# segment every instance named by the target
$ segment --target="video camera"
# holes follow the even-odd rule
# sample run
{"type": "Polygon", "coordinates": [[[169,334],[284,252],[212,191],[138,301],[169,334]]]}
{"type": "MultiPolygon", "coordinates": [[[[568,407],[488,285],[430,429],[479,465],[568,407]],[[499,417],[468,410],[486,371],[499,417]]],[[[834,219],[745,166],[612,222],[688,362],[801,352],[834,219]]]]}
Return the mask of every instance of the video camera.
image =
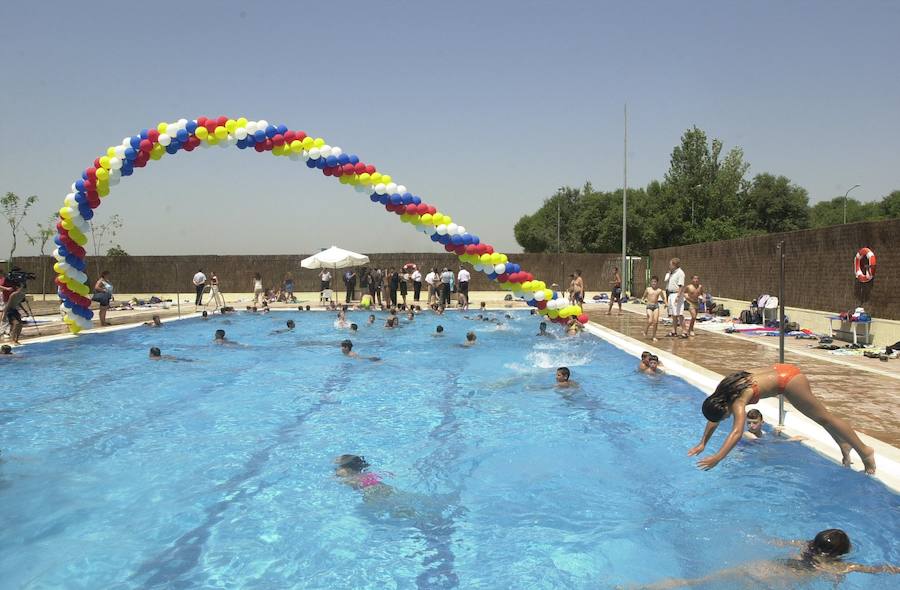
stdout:
{"type": "Polygon", "coordinates": [[[37,277],[35,273],[26,271],[18,267],[14,267],[6,276],[5,280],[8,285],[19,287],[17,286],[27,287],[27,280],[36,280],[37,277]]]}

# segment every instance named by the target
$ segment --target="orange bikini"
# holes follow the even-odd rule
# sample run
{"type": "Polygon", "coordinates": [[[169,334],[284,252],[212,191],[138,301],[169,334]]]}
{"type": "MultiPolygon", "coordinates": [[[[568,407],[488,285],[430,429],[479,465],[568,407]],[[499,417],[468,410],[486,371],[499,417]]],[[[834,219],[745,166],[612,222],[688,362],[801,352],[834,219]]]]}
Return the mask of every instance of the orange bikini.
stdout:
{"type": "MultiPolygon", "coordinates": [[[[777,384],[780,393],[784,393],[787,386],[792,379],[801,373],[800,369],[794,365],[786,364],[775,364],[773,367],[777,375],[777,384]]],[[[751,384],[753,395],[748,402],[748,405],[758,404],[760,397],[759,386],[754,380],[751,384]]]]}

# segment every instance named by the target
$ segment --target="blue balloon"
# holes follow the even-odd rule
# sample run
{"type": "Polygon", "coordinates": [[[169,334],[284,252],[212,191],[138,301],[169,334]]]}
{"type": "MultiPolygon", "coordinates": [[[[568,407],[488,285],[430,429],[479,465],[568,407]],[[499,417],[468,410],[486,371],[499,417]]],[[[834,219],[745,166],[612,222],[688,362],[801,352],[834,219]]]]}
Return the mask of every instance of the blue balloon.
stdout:
{"type": "Polygon", "coordinates": [[[275,136],[278,132],[278,129],[273,125],[269,125],[266,129],[264,133],[266,137],[271,138],[275,136]]]}
{"type": "Polygon", "coordinates": [[[337,157],[339,165],[345,165],[351,162],[348,155],[343,153],[337,157]]]}
{"type": "Polygon", "coordinates": [[[130,148],[126,148],[125,153],[125,159],[129,161],[131,161],[135,160],[138,154],[137,150],[134,148],[128,147],[130,148]]]}
{"type": "Polygon", "coordinates": [[[75,197],[75,200],[78,205],[87,204],[88,202],[86,195],[85,195],[81,193],[76,193],[74,199],[75,197]]]}
{"type": "Polygon", "coordinates": [[[75,184],[76,190],[81,191],[85,190],[84,189],[84,180],[78,179],[80,180],[76,180],[75,184]]]}
{"type": "Polygon", "coordinates": [[[262,130],[258,130],[253,134],[256,141],[257,142],[264,142],[266,138],[266,131],[262,130]]]}
{"type": "Polygon", "coordinates": [[[472,237],[472,241],[473,245],[477,245],[480,244],[480,240],[478,236],[474,235],[472,237]]]}
{"type": "Polygon", "coordinates": [[[190,133],[185,129],[179,129],[176,134],[176,137],[179,141],[184,142],[188,140],[190,135],[190,133]]]}
{"type": "Polygon", "coordinates": [[[185,127],[186,131],[190,134],[193,134],[196,130],[198,127],[198,123],[194,120],[192,120],[187,123],[185,127]]]}
{"type": "Polygon", "coordinates": [[[334,167],[338,165],[338,158],[334,156],[328,156],[326,159],[326,163],[327,167],[334,167]]]}
{"type": "Polygon", "coordinates": [[[169,145],[165,147],[165,151],[169,154],[176,154],[178,150],[178,145],[173,142],[169,144],[169,145]]]}
{"type": "Polygon", "coordinates": [[[287,126],[282,124],[277,126],[277,133],[283,135],[288,131],[288,127],[287,126]]]}
{"type": "Polygon", "coordinates": [[[386,194],[381,194],[383,195],[379,195],[379,202],[383,205],[389,204],[387,203],[390,202],[390,196],[386,194]]]}
{"type": "Polygon", "coordinates": [[[497,276],[498,277],[497,273],[493,272],[487,275],[487,277],[491,280],[496,280],[497,276]]]}
{"type": "Polygon", "coordinates": [[[315,168],[316,166],[316,160],[310,159],[309,159],[305,162],[308,168],[315,168]]]}
{"type": "Polygon", "coordinates": [[[74,257],[75,261],[72,265],[73,266],[78,270],[80,271],[84,271],[87,265],[86,261],[82,258],[74,257]]]}
{"type": "Polygon", "coordinates": [[[240,149],[245,149],[249,146],[246,139],[236,140],[236,146],[240,149]]]}
{"type": "Polygon", "coordinates": [[[61,243],[61,240],[57,242],[57,239],[54,239],[54,242],[56,242],[58,247],[58,251],[59,255],[65,258],[69,256],[69,252],[65,246],[61,243]]]}
{"type": "Polygon", "coordinates": [[[75,268],[77,257],[74,256],[70,254],[64,257],[66,262],[67,263],[75,268]]]}
{"type": "Polygon", "coordinates": [[[140,145],[142,138],[139,136],[133,136],[130,140],[130,144],[132,148],[137,149],[141,146],[140,145]]]}
{"type": "Polygon", "coordinates": [[[390,194],[390,202],[394,205],[398,205],[402,203],[402,198],[400,195],[396,194],[392,194],[391,196],[390,194]]]}
{"type": "Polygon", "coordinates": [[[93,210],[86,204],[81,204],[78,206],[78,210],[81,216],[86,220],[92,219],[93,215],[93,210]]]}
{"type": "Polygon", "coordinates": [[[514,266],[514,271],[512,272],[521,272],[521,265],[520,265],[516,263],[512,266],[514,266]]]}
{"type": "Polygon", "coordinates": [[[63,248],[65,247],[63,244],[61,239],[59,235],[58,234],[54,236],[54,242],[59,248],[63,248]]]}
{"type": "Polygon", "coordinates": [[[515,265],[511,263],[506,263],[506,268],[505,273],[507,274],[511,274],[514,272],[518,272],[516,271],[515,270],[515,265]]]}
{"type": "Polygon", "coordinates": [[[446,234],[439,237],[442,239],[440,239],[441,243],[446,245],[446,244],[450,243],[451,239],[451,236],[446,234]]]}
{"type": "Polygon", "coordinates": [[[439,234],[435,233],[431,235],[430,238],[433,242],[439,242],[441,237],[439,234]]]}
{"type": "Polygon", "coordinates": [[[421,198],[417,196],[413,196],[412,199],[412,203],[416,205],[418,205],[422,203],[421,198]]]}
{"type": "Polygon", "coordinates": [[[372,202],[379,202],[381,196],[376,193],[372,193],[369,197],[372,202]]]}
{"type": "Polygon", "coordinates": [[[87,180],[88,178],[87,171],[83,172],[82,173],[81,177],[83,180],[87,180]]]}
{"type": "Polygon", "coordinates": [[[350,154],[349,157],[349,163],[354,165],[358,164],[360,160],[359,159],[355,154],[350,154]]]}
{"type": "Polygon", "coordinates": [[[128,176],[132,175],[133,171],[133,166],[126,166],[124,162],[123,165],[120,171],[122,176],[128,176]]]}
{"type": "Polygon", "coordinates": [[[149,130],[145,128],[141,130],[140,134],[139,134],[141,139],[148,139],[149,137],[149,130]]]}
{"type": "Polygon", "coordinates": [[[537,305],[537,301],[535,299],[531,299],[526,302],[527,304],[528,305],[533,307],[537,305]]]}
{"type": "Polygon", "coordinates": [[[254,135],[253,134],[249,134],[246,138],[245,140],[247,144],[248,147],[252,147],[256,145],[257,141],[254,135]]]}
{"type": "Polygon", "coordinates": [[[451,236],[451,241],[455,246],[463,245],[463,240],[462,236],[458,235],[453,235],[455,236],[451,236]]]}
{"type": "Polygon", "coordinates": [[[463,244],[467,245],[471,245],[472,243],[472,237],[470,234],[466,233],[461,236],[463,241],[463,244]]]}
{"type": "Polygon", "coordinates": [[[413,196],[409,193],[404,193],[402,196],[402,202],[404,205],[408,205],[413,203],[413,196]]]}
{"type": "Polygon", "coordinates": [[[324,158],[319,157],[316,161],[315,159],[316,164],[316,168],[320,169],[324,169],[326,167],[327,163],[325,158],[324,158]]]}

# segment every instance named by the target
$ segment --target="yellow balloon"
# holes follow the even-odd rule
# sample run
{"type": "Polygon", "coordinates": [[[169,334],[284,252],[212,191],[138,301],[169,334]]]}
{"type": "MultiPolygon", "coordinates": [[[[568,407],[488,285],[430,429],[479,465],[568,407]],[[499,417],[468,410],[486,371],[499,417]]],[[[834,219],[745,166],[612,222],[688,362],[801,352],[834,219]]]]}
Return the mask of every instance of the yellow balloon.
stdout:
{"type": "Polygon", "coordinates": [[[543,289],[544,295],[545,302],[551,300],[553,296],[553,292],[552,291],[548,289],[543,289]]]}
{"type": "Polygon", "coordinates": [[[216,138],[215,134],[210,134],[208,133],[205,138],[206,142],[210,144],[211,145],[218,145],[219,141],[218,138],[216,138]]]}
{"type": "Polygon", "coordinates": [[[392,181],[392,177],[389,175],[385,174],[381,176],[381,180],[384,184],[388,184],[392,181]]]}
{"type": "Polygon", "coordinates": [[[486,253],[480,256],[480,260],[482,264],[490,264],[491,262],[491,255],[486,253]]]}
{"type": "Polygon", "coordinates": [[[363,173],[359,175],[359,182],[363,184],[367,184],[371,183],[371,175],[368,173],[363,173]]]}
{"type": "Polygon", "coordinates": [[[214,131],[215,136],[220,140],[227,138],[228,134],[227,129],[223,126],[217,126],[214,131]]]}
{"type": "Polygon", "coordinates": [[[61,281],[65,281],[65,277],[63,267],[62,267],[60,262],[56,262],[53,266],[54,272],[56,272],[58,276],[58,277],[61,281]]]}
{"type": "Polygon", "coordinates": [[[409,221],[409,215],[405,213],[404,213],[400,215],[400,218],[401,222],[408,223],[409,221]]]}
{"type": "Polygon", "coordinates": [[[377,172],[370,174],[371,183],[372,182],[373,184],[377,184],[382,182],[382,177],[381,173],[377,172]]]}
{"type": "Polygon", "coordinates": [[[314,147],[315,147],[315,140],[311,137],[307,136],[302,140],[302,144],[304,149],[308,150],[314,147]]]}
{"type": "Polygon", "coordinates": [[[560,315],[558,311],[554,309],[549,311],[547,314],[551,319],[556,319],[560,315]]]}
{"type": "Polygon", "coordinates": [[[500,259],[499,263],[504,264],[508,262],[508,258],[507,255],[501,253],[500,255],[500,259]]]}
{"type": "Polygon", "coordinates": [[[299,140],[293,140],[290,144],[290,148],[293,153],[299,153],[303,150],[303,146],[301,141],[299,140]]]}
{"type": "Polygon", "coordinates": [[[72,217],[74,212],[71,208],[65,206],[59,209],[59,216],[66,220],[72,217]]]}
{"type": "Polygon", "coordinates": [[[69,327],[69,329],[72,334],[76,334],[80,333],[81,330],[82,332],[82,328],[73,322],[69,327]]]}
{"type": "Polygon", "coordinates": [[[208,135],[208,131],[205,127],[199,126],[198,126],[195,132],[196,137],[197,137],[202,140],[206,139],[208,135]]]}
{"type": "Polygon", "coordinates": [[[237,123],[235,120],[229,119],[228,119],[225,124],[225,129],[226,129],[228,133],[233,133],[237,127],[237,123]]]}
{"type": "Polygon", "coordinates": [[[444,224],[448,224],[452,223],[452,217],[448,216],[449,215],[444,215],[442,221],[444,224]]]}
{"type": "Polygon", "coordinates": [[[106,156],[102,156],[99,160],[100,165],[105,169],[109,169],[110,167],[110,157],[106,156]]]}
{"type": "Polygon", "coordinates": [[[106,155],[111,158],[115,156],[115,148],[113,147],[108,147],[107,152],[106,150],[106,155]]]}
{"type": "Polygon", "coordinates": [[[168,124],[164,122],[160,122],[157,126],[157,131],[162,134],[162,133],[166,133],[168,126],[168,124]]]}
{"type": "MultiPolygon", "coordinates": [[[[98,184],[97,189],[98,194],[100,197],[104,197],[108,195],[110,191],[108,184],[98,184]]],[[[151,158],[160,159],[155,157],[151,153],[151,158]]]]}
{"type": "Polygon", "coordinates": [[[325,141],[323,138],[319,137],[320,138],[315,138],[313,145],[315,147],[321,147],[325,145],[325,141]]]}
{"type": "Polygon", "coordinates": [[[107,169],[105,168],[101,168],[97,170],[96,171],[96,178],[99,180],[107,180],[109,177],[109,173],[107,169]]]}
{"type": "Polygon", "coordinates": [[[427,213],[421,216],[421,220],[423,224],[427,224],[431,223],[433,217],[431,214],[427,213]]]}
{"type": "Polygon", "coordinates": [[[240,117],[237,121],[237,127],[246,127],[248,120],[244,117],[240,117]]]}

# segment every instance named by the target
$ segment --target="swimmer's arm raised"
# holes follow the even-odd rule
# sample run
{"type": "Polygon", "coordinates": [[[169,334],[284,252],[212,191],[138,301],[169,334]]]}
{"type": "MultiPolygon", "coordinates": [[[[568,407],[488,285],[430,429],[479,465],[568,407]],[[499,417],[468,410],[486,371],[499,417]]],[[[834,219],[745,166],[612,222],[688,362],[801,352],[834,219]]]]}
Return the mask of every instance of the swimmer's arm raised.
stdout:
{"type": "Polygon", "coordinates": [[[743,403],[734,403],[733,425],[731,430],[722,446],[717,453],[705,459],[698,461],[697,465],[704,470],[708,470],[714,467],[727,456],[742,438],[746,420],[746,409],[743,403]]]}

